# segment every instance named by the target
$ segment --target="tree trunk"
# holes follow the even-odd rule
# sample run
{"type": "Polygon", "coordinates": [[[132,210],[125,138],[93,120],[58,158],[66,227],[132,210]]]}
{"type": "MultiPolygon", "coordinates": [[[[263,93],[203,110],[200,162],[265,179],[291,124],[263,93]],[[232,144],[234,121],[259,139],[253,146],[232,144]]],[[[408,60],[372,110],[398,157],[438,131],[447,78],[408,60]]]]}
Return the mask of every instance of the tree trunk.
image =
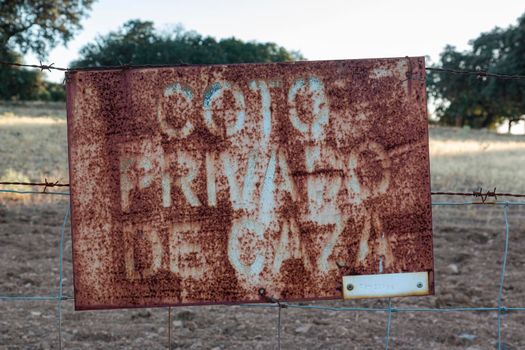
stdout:
{"type": "Polygon", "coordinates": [[[458,127],[462,127],[463,125],[463,117],[460,115],[456,115],[455,120],[455,126],[458,127]]]}
{"type": "Polygon", "coordinates": [[[481,128],[487,128],[492,125],[492,124],[494,120],[495,116],[491,114],[490,114],[486,116],[482,123],[481,128]]]}

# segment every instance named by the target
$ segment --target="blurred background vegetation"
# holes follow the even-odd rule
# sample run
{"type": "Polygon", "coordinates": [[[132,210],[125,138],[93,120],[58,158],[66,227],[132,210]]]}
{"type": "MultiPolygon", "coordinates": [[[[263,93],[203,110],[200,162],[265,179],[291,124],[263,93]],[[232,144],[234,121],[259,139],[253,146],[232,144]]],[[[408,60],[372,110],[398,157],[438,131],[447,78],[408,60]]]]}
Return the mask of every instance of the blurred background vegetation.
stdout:
{"type": "MultiPolygon", "coordinates": [[[[95,42],[87,44],[81,49],[80,57],[72,62],[71,67],[90,66],[115,66],[125,64],[209,64],[236,63],[273,62],[291,61],[305,59],[299,52],[289,51],[274,43],[244,42],[233,37],[220,40],[178,27],[170,32],[159,32],[155,30],[154,23],[149,21],[131,20],[122,25],[119,29],[97,38],[95,42]]],[[[32,52],[42,59],[46,59],[46,52],[59,44],[66,44],[81,27],[80,21],[90,11],[93,0],[86,1],[36,0],[38,1],[15,0],[0,3],[0,61],[22,63],[23,54],[32,52]]],[[[60,84],[45,81],[43,72],[0,65],[0,99],[13,101],[26,100],[65,101],[64,87],[60,84]]]]}
{"type": "MultiPolygon", "coordinates": [[[[89,12],[94,1],[90,0],[8,0],[0,2],[0,61],[22,63],[22,55],[32,52],[42,59],[46,59],[46,52],[60,44],[67,44],[82,27],[80,22],[89,12]]],[[[43,73],[38,71],[0,65],[0,100],[35,100],[56,101],[65,99],[63,85],[45,81],[43,73]]]]}
{"type": "Polygon", "coordinates": [[[171,32],[157,32],[154,27],[154,23],[150,21],[130,20],[119,29],[104,36],[99,36],[95,42],[85,45],[80,52],[80,58],[72,63],[72,67],[95,66],[114,66],[124,64],[216,64],[235,63],[280,62],[304,59],[299,52],[290,52],[274,43],[244,42],[235,38],[230,38],[219,40],[209,36],[205,37],[193,31],[186,31],[181,27],[177,27],[171,32]]]}
{"type": "MultiPolygon", "coordinates": [[[[525,117],[525,80],[504,80],[485,77],[470,76],[431,72],[427,78],[427,86],[428,92],[436,102],[436,116],[441,124],[457,126],[469,126],[475,128],[490,128],[499,123],[507,122],[510,126],[525,117]]],[[[495,28],[489,32],[483,33],[469,43],[471,48],[467,51],[459,52],[452,46],[447,46],[441,54],[439,62],[433,66],[451,69],[458,69],[475,71],[482,70],[501,74],[518,75],[525,76],[525,14],[518,19],[517,24],[506,28],[495,28]]]]}
{"type": "MultiPolygon", "coordinates": [[[[95,41],[84,46],[77,58],[72,57],[71,67],[96,66],[114,66],[128,64],[207,64],[293,61],[306,59],[298,52],[290,51],[275,43],[245,42],[233,37],[220,40],[178,27],[168,31],[159,32],[151,21],[130,20],[116,30],[100,36],[95,41]]],[[[450,74],[432,71],[427,74],[427,86],[429,98],[433,106],[433,120],[437,124],[477,128],[494,128],[497,124],[508,123],[509,127],[525,118],[525,80],[501,80],[493,78],[450,74]]],[[[55,46],[65,44],[81,29],[81,20],[89,13],[94,0],[12,0],[0,2],[0,61],[23,63],[23,55],[32,52],[44,61],[48,51],[55,46]]],[[[525,13],[512,25],[506,28],[495,28],[472,39],[468,50],[459,51],[453,46],[445,47],[438,61],[432,66],[451,69],[493,72],[503,74],[525,75],[525,13]]],[[[37,100],[48,101],[65,101],[64,85],[47,81],[43,72],[0,65],[0,100],[13,101],[37,100]]]]}

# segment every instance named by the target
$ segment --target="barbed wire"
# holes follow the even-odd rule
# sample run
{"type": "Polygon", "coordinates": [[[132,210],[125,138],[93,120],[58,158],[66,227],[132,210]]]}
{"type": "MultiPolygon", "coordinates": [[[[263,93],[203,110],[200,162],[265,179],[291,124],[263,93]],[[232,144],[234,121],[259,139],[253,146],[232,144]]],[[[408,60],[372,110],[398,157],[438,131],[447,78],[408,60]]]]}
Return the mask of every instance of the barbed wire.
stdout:
{"type": "Polygon", "coordinates": [[[0,185],[21,186],[36,186],[55,187],[68,187],[71,185],[68,183],[59,183],[59,181],[54,182],[50,182],[46,179],[45,178],[44,182],[14,182],[4,181],[0,182],[0,185]]]}
{"type": "Polygon", "coordinates": [[[431,192],[431,195],[436,195],[459,196],[472,196],[476,198],[480,198],[484,203],[489,198],[493,198],[497,200],[498,197],[506,197],[525,198],[525,194],[513,193],[496,193],[496,187],[491,191],[489,190],[484,193],[482,188],[476,191],[468,192],[459,192],[441,191],[431,192]]]}
{"type": "Polygon", "coordinates": [[[19,186],[43,186],[44,188],[42,192],[47,194],[47,190],[48,188],[57,187],[67,187],[71,186],[67,183],[59,183],[59,179],[55,182],[48,182],[47,178],[45,178],[44,182],[11,182],[7,181],[3,182],[0,182],[0,185],[19,186]]]}
{"type": "MultiPolygon", "coordinates": [[[[464,196],[469,197],[480,198],[482,203],[486,203],[489,204],[486,199],[493,198],[496,200],[500,197],[504,197],[525,198],[525,194],[519,193],[512,193],[496,192],[496,186],[492,191],[488,190],[484,192],[482,188],[469,192],[438,191],[431,191],[431,196],[437,196],[441,195],[446,196],[464,196]]],[[[42,182],[0,182],[0,185],[17,186],[29,186],[44,187],[42,192],[45,193],[48,188],[55,187],[70,187],[69,183],[50,182],[46,179],[42,182]]]]}
{"type": "MultiPolygon", "coordinates": [[[[54,70],[66,72],[94,70],[107,70],[139,68],[156,68],[171,67],[195,65],[201,65],[199,64],[190,64],[186,63],[170,64],[130,64],[99,66],[73,67],[58,67],[53,64],[55,63],[47,64],[26,64],[4,61],[0,61],[0,65],[11,66],[39,69],[42,71],[50,71],[54,70]]],[[[433,72],[454,74],[459,75],[475,76],[480,78],[485,77],[506,80],[525,80],[525,75],[515,74],[507,74],[492,72],[485,70],[472,70],[454,69],[438,67],[425,67],[425,70],[433,72]]]]}
{"type": "Polygon", "coordinates": [[[0,59],[0,64],[2,65],[19,67],[32,68],[40,69],[42,71],[46,70],[49,71],[53,70],[64,71],[68,71],[71,69],[67,68],[57,67],[52,63],[48,65],[42,64],[42,62],[41,61],[39,65],[33,64],[24,64],[13,62],[1,61],[0,59]]]}
{"type": "Polygon", "coordinates": [[[425,69],[429,71],[440,72],[444,72],[459,75],[468,75],[475,76],[480,78],[485,77],[493,78],[505,80],[525,80],[525,75],[511,74],[505,74],[486,71],[478,70],[465,70],[453,69],[434,67],[426,67],[425,69]]]}

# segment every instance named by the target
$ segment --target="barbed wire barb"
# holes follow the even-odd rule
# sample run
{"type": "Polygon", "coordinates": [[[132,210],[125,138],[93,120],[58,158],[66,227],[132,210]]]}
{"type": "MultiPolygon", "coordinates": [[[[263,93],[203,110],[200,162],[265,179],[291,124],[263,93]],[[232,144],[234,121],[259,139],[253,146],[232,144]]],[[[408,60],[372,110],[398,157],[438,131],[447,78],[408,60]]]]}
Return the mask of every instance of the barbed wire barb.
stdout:
{"type": "Polygon", "coordinates": [[[68,71],[71,69],[67,68],[59,67],[54,66],[54,62],[48,65],[44,64],[42,64],[41,60],[39,65],[33,64],[24,64],[15,62],[1,61],[0,59],[0,65],[11,66],[28,68],[32,68],[39,69],[42,71],[46,70],[50,72],[53,70],[64,71],[68,71]]]}
{"type": "MultiPolygon", "coordinates": [[[[468,196],[481,199],[480,204],[490,204],[493,202],[487,202],[487,198],[493,198],[496,200],[500,197],[506,197],[525,198],[525,194],[521,193],[506,193],[502,192],[500,193],[496,192],[497,186],[492,191],[488,190],[485,192],[483,192],[483,188],[479,187],[481,189],[470,192],[437,191],[431,191],[431,195],[434,196],[444,195],[447,196],[468,196]]],[[[60,183],[59,180],[50,183],[46,177],[43,182],[23,182],[1,181],[0,185],[13,186],[43,186],[44,188],[43,193],[47,193],[47,189],[53,187],[70,187],[70,183],[60,183]]]]}
{"type": "Polygon", "coordinates": [[[43,192],[46,192],[46,189],[52,187],[70,187],[69,183],[62,183],[58,182],[61,180],[58,180],[54,182],[49,182],[46,177],[43,182],[18,182],[4,181],[0,182],[0,185],[19,186],[43,186],[44,188],[43,192]]]}

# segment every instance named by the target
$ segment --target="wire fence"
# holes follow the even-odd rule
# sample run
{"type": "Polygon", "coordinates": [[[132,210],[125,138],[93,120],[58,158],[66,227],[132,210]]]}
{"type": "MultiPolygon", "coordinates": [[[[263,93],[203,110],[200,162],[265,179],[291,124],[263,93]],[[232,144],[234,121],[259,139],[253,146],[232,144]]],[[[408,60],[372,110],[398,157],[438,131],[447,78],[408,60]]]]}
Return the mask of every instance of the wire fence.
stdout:
{"type": "MultiPolygon", "coordinates": [[[[499,280],[499,288],[495,307],[437,307],[433,308],[413,307],[396,307],[394,301],[389,298],[387,307],[380,308],[376,307],[342,307],[318,305],[305,305],[301,303],[288,303],[270,299],[268,304],[247,304],[241,306],[253,308],[275,308],[277,313],[276,336],[276,348],[281,350],[282,314],[282,309],[301,309],[315,311],[358,312],[381,312],[386,314],[386,326],[384,338],[384,348],[389,350],[392,324],[392,315],[396,313],[433,313],[456,312],[497,312],[497,350],[504,350],[502,336],[503,315],[508,312],[525,312],[525,306],[506,306],[503,302],[503,294],[509,249],[509,206],[525,206],[525,201],[486,201],[487,196],[496,197],[495,190],[484,193],[480,190],[472,193],[438,192],[433,192],[434,195],[456,195],[481,197],[484,201],[465,201],[461,202],[449,201],[433,201],[432,206],[465,206],[494,205],[502,208],[504,221],[504,250],[502,254],[502,262],[499,280]]],[[[58,338],[58,348],[62,350],[62,301],[68,302],[75,299],[71,296],[64,294],[63,268],[64,254],[64,241],[66,233],[66,228],[69,218],[70,210],[68,205],[60,228],[59,255],[59,280],[56,293],[45,295],[0,295],[0,301],[56,301],[56,315],[58,338]]],[[[12,193],[34,195],[68,196],[69,192],[31,191],[25,191],[5,189],[0,189],[0,193],[12,193]]],[[[171,344],[171,308],[168,308],[168,344],[171,344]]],[[[521,197],[525,196],[521,194],[506,194],[512,196],[521,197]]],[[[45,186],[50,183],[45,182],[37,185],[45,186]]]]}
{"type": "MultiPolygon", "coordinates": [[[[391,346],[391,338],[393,319],[393,314],[421,313],[478,312],[497,312],[497,322],[495,326],[497,333],[497,350],[506,350],[503,340],[502,328],[504,320],[503,316],[509,312],[525,312],[525,305],[505,306],[503,298],[506,272],[508,263],[510,230],[509,223],[509,208],[513,206],[525,206],[525,201],[519,201],[519,198],[525,198],[525,194],[499,193],[495,190],[485,192],[481,189],[471,192],[454,192],[446,191],[432,192],[432,196],[451,196],[474,197],[469,201],[432,201],[432,207],[443,207],[493,205],[501,208],[504,222],[504,229],[503,233],[504,245],[499,280],[499,287],[496,299],[496,307],[487,306],[477,307],[395,307],[395,300],[389,299],[386,307],[348,307],[317,305],[311,305],[300,303],[289,303],[269,299],[267,304],[247,304],[241,306],[249,308],[268,308],[276,310],[276,348],[281,350],[282,321],[284,309],[298,309],[316,311],[384,313],[386,320],[384,339],[384,348],[388,350],[391,346]],[[501,201],[501,197],[514,197],[516,201],[501,201]]],[[[38,302],[51,301],[56,302],[56,317],[58,337],[57,342],[58,349],[62,349],[62,314],[63,302],[69,302],[75,300],[72,296],[64,294],[64,281],[63,277],[64,263],[64,243],[70,211],[68,204],[60,229],[58,273],[59,277],[58,286],[55,293],[43,295],[0,295],[0,301],[8,302],[13,301],[33,301],[38,302]]],[[[66,187],[70,185],[56,182],[48,182],[46,178],[44,182],[27,183],[15,182],[2,182],[0,185],[15,185],[43,187],[43,191],[31,190],[0,189],[0,193],[11,193],[27,195],[38,195],[69,196],[69,192],[52,191],[48,189],[58,187],[66,187]]],[[[525,79],[523,75],[508,75],[485,71],[470,71],[428,67],[427,70],[432,71],[509,80],[525,79]]],[[[132,67],[150,67],[149,65],[108,67],[62,68],[51,65],[27,65],[16,63],[0,61],[0,64],[49,70],[72,71],[72,70],[117,68],[124,69],[132,67]]],[[[168,348],[171,349],[172,339],[171,321],[172,315],[171,308],[168,308],[168,348]]]]}
{"type": "MultiPolygon", "coordinates": [[[[38,64],[24,64],[16,62],[0,61],[0,65],[24,68],[38,69],[42,71],[50,71],[54,70],[68,72],[91,70],[111,70],[118,69],[122,70],[134,68],[155,68],[181,66],[188,66],[191,65],[187,63],[173,64],[124,64],[116,66],[102,66],[80,67],[58,67],[54,66],[54,63],[48,64],[44,64],[41,62],[38,64]]],[[[456,75],[473,76],[479,78],[491,78],[503,80],[525,80],[525,75],[500,73],[486,70],[474,70],[456,69],[440,67],[426,67],[425,70],[431,72],[452,74],[456,75]]],[[[414,77],[410,71],[407,74],[407,79],[411,79],[418,80],[419,78],[415,76],[414,77]]]]}

